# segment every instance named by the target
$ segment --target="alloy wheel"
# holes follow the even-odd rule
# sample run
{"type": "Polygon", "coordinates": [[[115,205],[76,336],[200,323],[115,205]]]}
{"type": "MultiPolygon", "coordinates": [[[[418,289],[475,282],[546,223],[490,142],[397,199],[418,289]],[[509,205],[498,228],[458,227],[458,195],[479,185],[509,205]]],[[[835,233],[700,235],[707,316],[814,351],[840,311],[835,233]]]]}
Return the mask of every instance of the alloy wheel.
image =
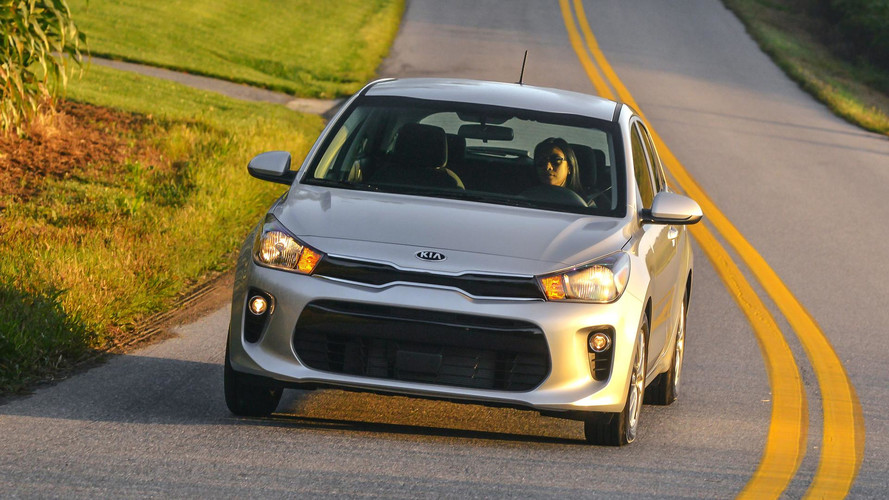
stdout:
{"type": "Polygon", "coordinates": [[[634,441],[636,437],[638,423],[643,401],[645,369],[645,337],[641,333],[636,345],[636,350],[630,384],[628,408],[629,412],[626,430],[627,443],[634,441]]]}
{"type": "Polygon", "coordinates": [[[674,375],[673,388],[674,398],[679,396],[679,392],[680,380],[684,356],[686,321],[686,307],[683,301],[681,306],[679,326],[677,333],[675,346],[674,369],[674,375]]]}

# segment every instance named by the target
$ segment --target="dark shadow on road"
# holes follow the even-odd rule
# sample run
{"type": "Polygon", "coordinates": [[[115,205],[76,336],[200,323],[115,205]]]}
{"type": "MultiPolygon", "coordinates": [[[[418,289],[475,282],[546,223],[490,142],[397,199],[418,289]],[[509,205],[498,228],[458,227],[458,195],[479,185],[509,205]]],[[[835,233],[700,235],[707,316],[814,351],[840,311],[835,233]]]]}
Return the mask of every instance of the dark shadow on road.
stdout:
{"type": "MultiPolygon", "coordinates": [[[[709,130],[720,130],[730,132],[735,135],[741,135],[749,137],[757,137],[769,140],[773,140],[777,139],[812,146],[816,148],[826,148],[871,154],[885,156],[889,156],[889,152],[835,143],[831,144],[823,141],[805,139],[784,135],[779,135],[771,133],[755,132],[739,130],[730,126],[716,125],[714,126],[709,126],[709,130]]],[[[685,126],[694,125],[694,122],[685,120],[675,119],[661,119],[657,122],[661,124],[668,123],[673,123],[685,126]]]]}
{"type": "MultiPolygon", "coordinates": [[[[297,427],[311,429],[342,430],[351,430],[364,432],[435,437],[443,437],[469,439],[480,439],[498,441],[573,445],[586,445],[584,441],[576,439],[510,433],[506,432],[473,430],[445,427],[436,427],[406,424],[371,422],[355,420],[319,418],[288,414],[275,413],[271,417],[262,419],[238,418],[236,423],[241,424],[248,423],[255,425],[283,427],[297,427]]],[[[492,412],[499,411],[493,408],[492,412]]]]}
{"type": "MultiPolygon", "coordinates": [[[[333,390],[321,390],[309,392],[287,390],[279,409],[283,411],[263,420],[233,417],[224,403],[222,355],[220,351],[218,364],[132,355],[109,355],[106,363],[76,377],[51,386],[40,388],[32,395],[12,400],[0,407],[0,418],[12,416],[82,421],[166,425],[257,425],[321,430],[342,429],[374,433],[491,440],[513,442],[580,445],[579,440],[545,434],[554,431],[549,423],[562,421],[538,416],[535,412],[502,409],[413,398],[359,394],[333,390]]],[[[578,426],[575,421],[566,425],[578,426]]]]}
{"type": "Polygon", "coordinates": [[[646,108],[651,115],[653,110],[663,109],[672,115],[687,113],[698,115],[716,117],[722,122],[726,122],[735,120],[759,125],[766,124],[795,129],[820,132],[831,134],[842,135],[867,139],[887,140],[889,137],[861,129],[852,129],[845,124],[841,127],[834,127],[830,128],[786,121],[780,121],[750,116],[700,110],[685,106],[678,106],[663,104],[649,104],[646,108]]]}

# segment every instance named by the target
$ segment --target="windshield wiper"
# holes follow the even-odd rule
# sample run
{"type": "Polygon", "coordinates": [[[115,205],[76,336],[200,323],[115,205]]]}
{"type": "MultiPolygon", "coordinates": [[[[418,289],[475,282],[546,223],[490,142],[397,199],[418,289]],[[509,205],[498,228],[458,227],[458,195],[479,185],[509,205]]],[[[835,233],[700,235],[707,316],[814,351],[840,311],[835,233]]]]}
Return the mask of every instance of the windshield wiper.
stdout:
{"type": "Polygon", "coordinates": [[[305,184],[339,188],[355,190],[380,191],[379,187],[363,183],[357,183],[345,181],[341,181],[332,179],[322,179],[310,178],[303,181],[305,184]]]}
{"type": "Polygon", "coordinates": [[[539,205],[530,200],[499,195],[492,194],[472,193],[449,193],[442,193],[442,195],[450,198],[468,201],[499,204],[512,206],[532,208],[540,208],[539,205]]]}
{"type": "Polygon", "coordinates": [[[347,182],[332,179],[314,178],[310,178],[302,181],[307,184],[314,185],[326,186],[331,187],[340,187],[351,188],[353,185],[347,182]]]}

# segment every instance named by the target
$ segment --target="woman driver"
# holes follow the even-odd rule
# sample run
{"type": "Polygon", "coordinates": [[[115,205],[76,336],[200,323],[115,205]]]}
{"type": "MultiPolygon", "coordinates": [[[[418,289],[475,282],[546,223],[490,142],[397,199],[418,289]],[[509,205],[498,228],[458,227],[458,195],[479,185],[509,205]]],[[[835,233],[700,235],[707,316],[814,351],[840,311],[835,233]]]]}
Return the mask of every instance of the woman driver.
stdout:
{"type": "Polygon", "coordinates": [[[582,196],[583,190],[581,185],[577,159],[573,150],[566,141],[560,138],[551,137],[543,141],[536,146],[534,152],[534,162],[539,180],[543,183],[568,188],[582,196]]]}

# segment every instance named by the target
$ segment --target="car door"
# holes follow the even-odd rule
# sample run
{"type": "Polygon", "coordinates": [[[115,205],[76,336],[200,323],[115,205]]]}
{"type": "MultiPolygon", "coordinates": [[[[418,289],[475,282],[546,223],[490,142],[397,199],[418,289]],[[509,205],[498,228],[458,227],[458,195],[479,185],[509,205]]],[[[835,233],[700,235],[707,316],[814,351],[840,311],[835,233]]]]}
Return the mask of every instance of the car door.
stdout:
{"type": "MultiPolygon", "coordinates": [[[[665,286],[672,286],[668,300],[669,308],[667,323],[668,327],[667,336],[671,334],[678,319],[679,305],[683,298],[684,294],[685,279],[682,275],[684,269],[681,260],[681,250],[683,242],[687,235],[686,227],[679,225],[668,225],[667,236],[671,243],[669,251],[670,257],[664,280],[665,286]]],[[[639,126],[644,146],[647,150],[654,177],[657,192],[669,191],[662,163],[653,144],[653,140],[644,125],[640,121],[639,126]]]]}
{"type": "MultiPolygon", "coordinates": [[[[672,322],[670,315],[675,289],[676,274],[678,270],[676,239],[677,233],[675,227],[658,224],[646,223],[642,225],[643,234],[640,240],[639,250],[645,261],[651,280],[652,317],[650,323],[650,335],[648,352],[649,366],[653,367],[658,359],[663,355],[672,322]]],[[[631,124],[631,145],[633,157],[634,174],[644,210],[650,209],[655,194],[660,190],[666,189],[665,181],[656,174],[660,166],[646,129],[639,119],[631,124]]]]}

